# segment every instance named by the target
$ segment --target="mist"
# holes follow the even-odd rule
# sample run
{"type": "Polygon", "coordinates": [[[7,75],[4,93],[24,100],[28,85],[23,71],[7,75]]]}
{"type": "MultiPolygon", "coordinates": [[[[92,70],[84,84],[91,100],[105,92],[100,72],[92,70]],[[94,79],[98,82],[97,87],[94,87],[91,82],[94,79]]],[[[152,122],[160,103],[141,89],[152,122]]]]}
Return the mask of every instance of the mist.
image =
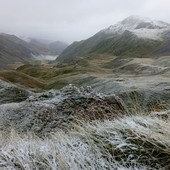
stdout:
{"type": "Polygon", "coordinates": [[[170,1],[168,0],[144,0],[140,1],[132,0],[106,0],[80,0],[82,1],[76,0],[69,1],[67,0],[25,0],[0,0],[0,24],[1,22],[0,32],[2,32],[16,35],[23,38],[31,37],[44,39],[48,39],[54,41],[58,40],[70,43],[74,41],[78,41],[89,37],[96,33],[100,30],[104,28],[114,24],[119,21],[131,15],[137,15],[149,17],[152,19],[162,20],[166,22],[170,22],[170,9],[169,11],[170,1]]]}
{"type": "Polygon", "coordinates": [[[35,60],[44,61],[52,61],[57,60],[55,59],[59,56],[58,55],[54,56],[55,55],[36,55],[38,56],[33,55],[33,56],[35,60]]]}

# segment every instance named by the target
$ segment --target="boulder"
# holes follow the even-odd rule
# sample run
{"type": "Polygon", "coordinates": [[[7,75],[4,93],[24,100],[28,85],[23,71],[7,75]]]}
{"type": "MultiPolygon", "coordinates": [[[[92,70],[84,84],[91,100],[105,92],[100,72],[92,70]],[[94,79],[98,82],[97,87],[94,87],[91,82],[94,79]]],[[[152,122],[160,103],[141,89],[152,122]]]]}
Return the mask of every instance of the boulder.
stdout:
{"type": "Polygon", "coordinates": [[[83,121],[89,121],[104,120],[108,119],[111,120],[126,114],[126,110],[120,98],[113,95],[105,95],[100,93],[96,93],[94,90],[89,87],[84,88],[84,87],[79,88],[73,85],[69,85],[60,90],[51,90],[43,93],[35,94],[29,97],[25,101],[18,103],[11,103],[0,105],[0,112],[1,110],[0,119],[0,126],[3,130],[8,129],[11,127],[21,132],[30,131],[38,134],[42,134],[55,131],[61,128],[67,129],[67,125],[71,123],[80,123],[83,121]]]}
{"type": "Polygon", "coordinates": [[[0,80],[0,104],[11,103],[16,102],[20,102],[25,100],[30,96],[30,92],[29,91],[24,89],[24,88],[19,87],[10,83],[8,83],[2,80],[0,80]]]}

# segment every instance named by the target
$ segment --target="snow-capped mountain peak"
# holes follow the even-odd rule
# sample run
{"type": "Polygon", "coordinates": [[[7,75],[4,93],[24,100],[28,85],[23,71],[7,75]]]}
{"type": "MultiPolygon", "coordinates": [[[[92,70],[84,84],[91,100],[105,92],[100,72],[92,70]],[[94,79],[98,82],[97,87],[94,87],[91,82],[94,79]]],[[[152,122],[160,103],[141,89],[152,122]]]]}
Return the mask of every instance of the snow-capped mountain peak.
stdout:
{"type": "Polygon", "coordinates": [[[155,29],[159,29],[168,28],[166,27],[170,26],[170,24],[160,21],[154,20],[149,19],[151,18],[147,18],[136,16],[131,16],[127,18],[122,21],[121,24],[127,26],[127,27],[131,27],[131,29],[138,29],[142,28],[155,29]]]}
{"type": "Polygon", "coordinates": [[[113,33],[121,34],[126,30],[133,32],[133,33],[139,37],[143,38],[156,39],[161,39],[161,36],[164,31],[169,30],[170,30],[170,24],[167,23],[162,21],[152,20],[151,19],[137,16],[130,16],[122,21],[103,30],[101,31],[107,34],[115,34],[113,33]]]}

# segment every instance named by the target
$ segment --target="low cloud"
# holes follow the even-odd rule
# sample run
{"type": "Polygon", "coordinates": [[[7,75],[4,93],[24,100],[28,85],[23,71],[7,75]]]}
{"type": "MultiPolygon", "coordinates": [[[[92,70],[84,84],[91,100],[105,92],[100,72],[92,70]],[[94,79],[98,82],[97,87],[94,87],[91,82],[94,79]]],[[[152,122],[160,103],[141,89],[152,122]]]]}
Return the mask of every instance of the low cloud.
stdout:
{"type": "Polygon", "coordinates": [[[156,19],[165,21],[170,22],[170,12],[169,8],[170,4],[169,0],[144,0],[140,1],[132,0],[93,0],[71,0],[73,1],[65,0],[11,0],[0,0],[1,3],[0,8],[0,21],[1,25],[0,32],[15,34],[19,36],[42,38],[54,40],[59,40],[64,41],[70,43],[74,41],[81,40],[87,38],[91,36],[100,30],[111,25],[124,18],[134,14],[137,15],[145,16],[156,19]]]}

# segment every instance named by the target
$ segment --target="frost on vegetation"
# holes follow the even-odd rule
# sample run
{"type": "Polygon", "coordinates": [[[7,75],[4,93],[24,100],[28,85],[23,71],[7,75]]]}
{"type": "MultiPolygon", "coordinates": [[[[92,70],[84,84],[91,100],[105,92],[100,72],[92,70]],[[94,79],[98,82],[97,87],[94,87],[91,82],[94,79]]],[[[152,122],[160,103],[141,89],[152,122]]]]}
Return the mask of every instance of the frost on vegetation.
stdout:
{"type": "Polygon", "coordinates": [[[28,170],[35,169],[50,169],[54,170],[58,169],[91,170],[105,170],[111,169],[122,170],[157,169],[170,169],[170,126],[169,122],[152,117],[146,116],[133,116],[131,117],[127,117],[112,121],[97,121],[94,123],[85,123],[81,126],[75,125],[73,129],[66,133],[61,130],[59,132],[51,134],[48,137],[40,138],[33,135],[29,135],[19,136],[15,131],[11,132],[10,138],[4,139],[4,142],[0,143],[0,168],[15,169],[24,169],[28,170]]]}
{"type": "Polygon", "coordinates": [[[28,132],[29,131],[36,134],[40,136],[44,135],[45,133],[54,132],[64,128],[65,130],[70,129],[69,123],[83,121],[88,122],[96,120],[103,120],[107,119],[112,120],[119,116],[126,114],[126,110],[124,104],[119,98],[114,95],[106,95],[97,93],[90,87],[85,88],[81,87],[79,88],[73,85],[69,85],[60,90],[52,90],[42,93],[32,95],[25,101],[18,103],[12,103],[4,104],[0,105],[0,127],[7,134],[11,127],[22,133],[28,132]]]}

